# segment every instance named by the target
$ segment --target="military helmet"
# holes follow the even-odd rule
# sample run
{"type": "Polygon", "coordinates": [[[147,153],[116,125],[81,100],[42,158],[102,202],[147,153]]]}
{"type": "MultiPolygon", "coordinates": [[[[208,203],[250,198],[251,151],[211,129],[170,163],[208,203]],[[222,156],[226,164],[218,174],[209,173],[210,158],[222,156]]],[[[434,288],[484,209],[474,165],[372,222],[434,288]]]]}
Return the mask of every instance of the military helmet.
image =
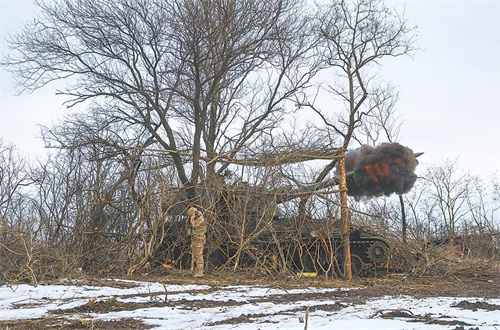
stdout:
{"type": "Polygon", "coordinates": [[[190,216],[190,217],[195,214],[197,213],[195,212],[199,211],[194,207],[190,207],[187,212],[188,216],[190,216]]]}

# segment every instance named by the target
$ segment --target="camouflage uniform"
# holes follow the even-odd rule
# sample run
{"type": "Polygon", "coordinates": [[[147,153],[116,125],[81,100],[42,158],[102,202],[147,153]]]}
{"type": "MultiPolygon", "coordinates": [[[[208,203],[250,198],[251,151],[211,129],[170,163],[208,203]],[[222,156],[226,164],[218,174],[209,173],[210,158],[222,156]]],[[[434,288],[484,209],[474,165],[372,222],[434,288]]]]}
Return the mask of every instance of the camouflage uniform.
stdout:
{"type": "Polygon", "coordinates": [[[204,260],[203,255],[204,246],[206,242],[206,233],[207,229],[206,225],[206,221],[203,216],[202,213],[192,206],[188,211],[189,220],[191,225],[191,238],[192,260],[192,270],[194,271],[193,276],[196,277],[202,277],[203,275],[204,260]]]}

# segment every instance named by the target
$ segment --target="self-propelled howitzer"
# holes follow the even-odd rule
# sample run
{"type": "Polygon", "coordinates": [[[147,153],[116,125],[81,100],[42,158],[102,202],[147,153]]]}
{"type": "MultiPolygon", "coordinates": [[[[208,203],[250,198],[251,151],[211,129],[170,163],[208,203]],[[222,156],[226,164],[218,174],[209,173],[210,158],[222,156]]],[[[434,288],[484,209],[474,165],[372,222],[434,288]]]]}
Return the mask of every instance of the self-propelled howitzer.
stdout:
{"type": "MultiPolygon", "coordinates": [[[[313,219],[309,216],[294,217],[282,216],[279,206],[296,198],[335,192],[333,188],[339,184],[339,179],[335,177],[317,183],[295,187],[281,187],[270,191],[263,186],[254,186],[242,183],[225,186],[215,194],[205,194],[216,201],[216,205],[207,216],[210,224],[207,248],[208,261],[213,265],[230,265],[234,267],[244,264],[251,264],[264,267],[272,259],[271,268],[294,270],[298,272],[326,272],[341,268],[342,255],[339,219],[313,219]]],[[[359,156],[346,174],[348,192],[356,197],[365,196],[370,197],[393,193],[402,194],[410,189],[416,177],[414,173],[416,158],[421,155],[391,145],[387,147],[393,157],[370,157],[378,153],[359,156]]],[[[378,266],[385,264],[389,258],[389,242],[383,237],[364,228],[351,228],[350,236],[351,258],[354,275],[362,274],[367,265],[378,266]]],[[[176,242],[172,252],[171,260],[189,268],[189,247],[185,241],[177,239],[186,235],[168,231],[165,241],[176,242]]]]}
{"type": "MultiPolygon", "coordinates": [[[[342,256],[342,242],[339,219],[313,219],[309,216],[285,216],[280,205],[296,198],[331,192],[327,189],[338,185],[338,179],[329,179],[321,182],[294,188],[280,188],[270,192],[261,187],[242,184],[229,186],[222,190],[218,200],[218,205],[209,224],[208,244],[206,253],[209,261],[213,266],[227,266],[254,265],[277,271],[285,269],[300,273],[311,273],[334,272],[341,268],[342,256]]],[[[387,262],[389,255],[389,244],[386,239],[363,228],[351,228],[351,257],[354,275],[361,275],[368,266],[379,266],[387,262]]],[[[179,267],[190,267],[188,241],[179,238],[186,237],[182,227],[172,226],[167,232],[165,241],[176,242],[172,249],[166,249],[173,254],[169,259],[175,261],[179,267]]],[[[211,219],[209,213],[206,218],[211,219]]]]}

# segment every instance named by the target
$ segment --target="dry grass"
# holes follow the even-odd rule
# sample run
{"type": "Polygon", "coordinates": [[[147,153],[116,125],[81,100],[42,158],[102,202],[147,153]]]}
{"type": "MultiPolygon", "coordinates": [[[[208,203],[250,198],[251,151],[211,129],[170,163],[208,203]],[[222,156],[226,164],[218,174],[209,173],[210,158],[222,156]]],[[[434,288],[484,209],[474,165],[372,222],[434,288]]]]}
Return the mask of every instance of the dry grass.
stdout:
{"type": "MultiPolygon", "coordinates": [[[[36,285],[41,281],[48,282],[62,278],[80,278],[90,275],[94,277],[105,276],[122,277],[128,261],[111,255],[106,247],[95,251],[93,258],[95,262],[92,269],[81,269],[82,258],[68,247],[49,246],[41,244],[30,238],[27,234],[12,230],[8,231],[4,228],[1,234],[0,247],[0,262],[2,269],[0,276],[0,284],[19,283],[30,283],[36,285]]],[[[402,274],[416,278],[431,277],[466,278],[485,281],[496,279],[500,276],[500,256],[483,247],[479,249],[463,249],[449,244],[439,246],[408,243],[404,244],[396,240],[392,242],[393,249],[391,261],[388,268],[388,274],[402,274]]],[[[232,269],[234,274],[238,271],[242,271],[245,275],[238,278],[252,279],[254,285],[271,280],[276,283],[287,282],[294,273],[290,272],[265,272],[260,268],[252,266],[246,268],[232,269]]],[[[141,277],[148,273],[153,276],[160,274],[184,279],[183,271],[174,269],[166,269],[159,264],[158,267],[153,266],[140,270],[136,275],[141,277]]],[[[224,274],[233,280],[233,275],[227,273],[227,269],[210,267],[206,271],[212,274],[224,274]]],[[[215,275],[214,280],[220,283],[221,277],[215,275]]],[[[387,273],[371,274],[379,276],[387,273]]]]}

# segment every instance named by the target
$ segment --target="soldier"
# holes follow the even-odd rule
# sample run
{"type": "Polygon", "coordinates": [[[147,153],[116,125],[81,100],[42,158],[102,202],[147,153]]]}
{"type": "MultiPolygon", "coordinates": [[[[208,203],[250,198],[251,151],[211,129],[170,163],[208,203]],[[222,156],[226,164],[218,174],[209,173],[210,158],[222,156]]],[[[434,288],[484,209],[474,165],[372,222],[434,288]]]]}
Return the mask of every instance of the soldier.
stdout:
{"type": "Polygon", "coordinates": [[[206,242],[206,230],[207,232],[206,221],[202,213],[194,207],[188,208],[188,213],[189,221],[191,225],[191,239],[192,259],[192,263],[193,277],[203,277],[203,273],[204,261],[203,254],[204,246],[206,242]]]}

